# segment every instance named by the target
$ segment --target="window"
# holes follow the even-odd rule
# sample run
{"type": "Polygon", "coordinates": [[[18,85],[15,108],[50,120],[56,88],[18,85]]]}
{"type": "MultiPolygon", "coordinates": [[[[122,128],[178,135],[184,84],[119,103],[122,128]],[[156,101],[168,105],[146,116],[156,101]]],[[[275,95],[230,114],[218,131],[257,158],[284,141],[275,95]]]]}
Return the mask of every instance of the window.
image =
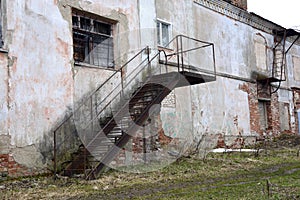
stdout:
{"type": "Polygon", "coordinates": [[[258,100],[258,104],[260,116],[260,126],[261,130],[267,130],[268,128],[268,108],[267,110],[268,104],[270,102],[262,100],[258,100]]]}
{"type": "Polygon", "coordinates": [[[167,46],[170,40],[170,37],[171,25],[165,22],[159,21],[157,21],[157,37],[158,45],[165,47],[167,46]]]}
{"type": "Polygon", "coordinates": [[[256,65],[258,69],[263,71],[267,71],[267,52],[266,41],[264,37],[258,34],[256,34],[254,40],[255,51],[256,61],[256,65]]]}
{"type": "Polygon", "coordinates": [[[300,81],[300,57],[293,56],[292,59],[293,57],[293,70],[294,80],[299,81],[300,81]]]}
{"type": "Polygon", "coordinates": [[[90,14],[83,14],[80,12],[73,12],[72,18],[73,36],[74,60],[78,63],[85,63],[101,67],[105,67],[114,68],[113,42],[112,31],[113,24],[97,19],[90,14]]]}

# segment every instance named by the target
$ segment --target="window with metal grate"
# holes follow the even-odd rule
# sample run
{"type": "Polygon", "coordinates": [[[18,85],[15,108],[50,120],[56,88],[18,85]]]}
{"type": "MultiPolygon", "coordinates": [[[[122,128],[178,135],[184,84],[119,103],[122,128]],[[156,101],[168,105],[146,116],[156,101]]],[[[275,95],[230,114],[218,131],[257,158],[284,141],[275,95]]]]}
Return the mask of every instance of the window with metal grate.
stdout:
{"type": "Polygon", "coordinates": [[[113,24],[103,21],[94,18],[87,14],[73,12],[72,18],[73,38],[74,58],[75,62],[80,63],[86,63],[94,66],[103,67],[114,68],[113,40],[112,32],[113,24]]]}

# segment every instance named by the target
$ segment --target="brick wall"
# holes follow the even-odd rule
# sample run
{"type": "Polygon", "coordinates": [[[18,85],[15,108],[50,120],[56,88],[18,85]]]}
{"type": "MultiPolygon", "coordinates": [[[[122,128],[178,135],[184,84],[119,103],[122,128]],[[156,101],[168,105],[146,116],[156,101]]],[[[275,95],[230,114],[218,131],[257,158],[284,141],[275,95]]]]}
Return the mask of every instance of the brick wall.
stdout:
{"type": "Polygon", "coordinates": [[[270,112],[271,116],[270,126],[271,124],[270,130],[273,134],[277,135],[280,134],[280,121],[279,117],[280,117],[279,105],[278,98],[278,94],[276,93],[271,95],[271,110],[270,112]]]}
{"type": "Polygon", "coordinates": [[[240,89],[248,94],[249,109],[250,115],[250,126],[251,132],[255,133],[262,134],[265,132],[269,134],[270,132],[274,135],[276,135],[280,134],[280,114],[278,98],[278,94],[276,93],[271,95],[270,96],[265,92],[261,92],[265,89],[258,84],[258,85],[254,83],[245,83],[239,86],[240,89]],[[267,97],[271,98],[267,105],[267,116],[268,126],[267,130],[263,130],[261,129],[260,120],[260,112],[258,104],[258,98],[267,98],[267,97]]]}
{"type": "Polygon", "coordinates": [[[29,176],[36,175],[42,172],[39,171],[35,171],[34,169],[30,169],[24,166],[17,163],[14,159],[12,155],[8,154],[0,154],[0,181],[2,180],[6,180],[8,177],[13,178],[25,176],[29,176]]]}
{"type": "Polygon", "coordinates": [[[255,133],[262,134],[262,132],[260,128],[260,114],[258,105],[257,86],[256,84],[252,83],[245,83],[241,85],[240,84],[239,89],[247,93],[248,94],[248,98],[250,117],[250,128],[251,132],[255,133]]]}

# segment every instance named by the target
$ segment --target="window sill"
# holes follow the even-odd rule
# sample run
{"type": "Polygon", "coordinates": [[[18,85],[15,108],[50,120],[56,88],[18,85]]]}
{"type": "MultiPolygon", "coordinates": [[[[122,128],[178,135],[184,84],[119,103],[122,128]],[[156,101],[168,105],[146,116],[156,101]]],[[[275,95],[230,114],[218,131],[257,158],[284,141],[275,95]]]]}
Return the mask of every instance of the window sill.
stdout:
{"type": "Polygon", "coordinates": [[[7,49],[6,49],[0,48],[0,53],[6,53],[7,55],[8,51],[7,49]]]}
{"type": "Polygon", "coordinates": [[[80,62],[76,62],[75,61],[74,66],[79,67],[89,68],[96,69],[106,70],[113,71],[118,71],[118,70],[114,68],[104,67],[99,66],[86,63],[80,62]]]}

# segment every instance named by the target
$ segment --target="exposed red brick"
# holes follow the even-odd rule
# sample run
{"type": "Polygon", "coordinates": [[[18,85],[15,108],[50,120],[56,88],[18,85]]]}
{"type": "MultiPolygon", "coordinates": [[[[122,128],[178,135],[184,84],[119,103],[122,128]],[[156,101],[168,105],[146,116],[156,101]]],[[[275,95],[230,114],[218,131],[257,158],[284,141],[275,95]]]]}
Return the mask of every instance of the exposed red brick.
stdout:
{"type": "Polygon", "coordinates": [[[247,10],[247,0],[224,0],[242,9],[247,10]]]}
{"type": "Polygon", "coordinates": [[[279,120],[280,114],[279,109],[278,94],[276,93],[274,94],[272,94],[271,99],[270,111],[269,109],[268,112],[269,116],[268,114],[270,120],[267,122],[270,124],[269,129],[274,135],[279,135],[280,133],[280,118],[279,120]]]}
{"type": "Polygon", "coordinates": [[[262,134],[262,132],[260,129],[260,115],[258,105],[257,91],[257,87],[256,84],[252,83],[245,83],[241,85],[240,84],[239,89],[247,93],[248,95],[249,108],[250,116],[250,126],[251,132],[255,133],[262,134]]]}
{"type": "Polygon", "coordinates": [[[0,162],[1,160],[0,167],[0,175],[3,174],[7,174],[8,177],[16,177],[25,176],[36,175],[40,173],[44,173],[45,172],[37,171],[33,171],[30,169],[20,164],[15,161],[12,155],[8,154],[0,154],[0,162]]]}
{"type": "Polygon", "coordinates": [[[218,134],[218,138],[216,148],[225,148],[226,146],[225,142],[224,137],[222,134],[218,134]]]}

